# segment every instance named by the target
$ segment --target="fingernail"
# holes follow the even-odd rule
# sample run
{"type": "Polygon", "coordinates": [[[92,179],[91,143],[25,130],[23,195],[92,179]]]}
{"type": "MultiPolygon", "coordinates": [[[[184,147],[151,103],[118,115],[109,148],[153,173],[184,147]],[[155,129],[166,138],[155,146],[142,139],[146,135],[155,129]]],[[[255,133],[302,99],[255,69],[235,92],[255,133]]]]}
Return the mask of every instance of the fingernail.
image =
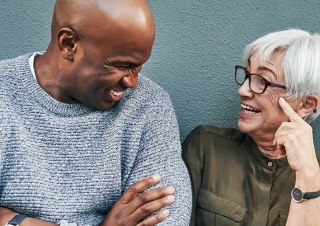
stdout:
{"type": "Polygon", "coordinates": [[[175,199],[174,195],[170,195],[167,197],[169,201],[174,201],[175,199]]]}
{"type": "Polygon", "coordinates": [[[167,217],[169,214],[169,210],[167,209],[165,209],[161,211],[161,213],[163,217],[167,217]]]}
{"type": "Polygon", "coordinates": [[[161,177],[159,174],[156,174],[151,177],[156,181],[160,181],[161,177]]]}
{"type": "Polygon", "coordinates": [[[280,101],[282,102],[286,102],[285,101],[283,97],[280,97],[280,101]]]}
{"type": "Polygon", "coordinates": [[[171,186],[168,186],[167,189],[168,192],[173,193],[175,192],[175,188],[171,186]]]}

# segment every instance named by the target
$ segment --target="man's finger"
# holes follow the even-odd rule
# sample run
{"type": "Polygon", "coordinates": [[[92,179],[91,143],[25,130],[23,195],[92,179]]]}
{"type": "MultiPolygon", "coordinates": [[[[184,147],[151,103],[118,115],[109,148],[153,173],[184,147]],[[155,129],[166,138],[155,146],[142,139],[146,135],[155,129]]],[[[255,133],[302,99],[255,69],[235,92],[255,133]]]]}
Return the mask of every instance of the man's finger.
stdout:
{"type": "Polygon", "coordinates": [[[280,107],[282,108],[285,113],[289,118],[291,122],[304,123],[304,121],[291,107],[284,99],[283,97],[280,97],[279,102],[280,107]]]}
{"type": "Polygon", "coordinates": [[[146,219],[142,222],[136,225],[139,226],[151,226],[155,225],[160,222],[164,220],[169,214],[169,210],[165,209],[166,210],[162,210],[158,213],[146,219]]]}
{"type": "Polygon", "coordinates": [[[165,187],[163,187],[150,190],[142,193],[133,200],[132,203],[135,206],[141,206],[144,204],[151,202],[155,200],[158,200],[164,197],[172,196],[175,192],[175,190],[173,187],[169,186],[165,187]]]}
{"type": "Polygon", "coordinates": [[[171,204],[175,201],[175,197],[173,195],[169,195],[171,196],[164,197],[160,199],[156,200],[153,201],[145,204],[140,207],[131,214],[131,217],[134,219],[141,219],[162,208],[171,204]]]}
{"type": "Polygon", "coordinates": [[[161,178],[160,175],[154,175],[149,177],[148,177],[141,180],[130,186],[126,192],[120,197],[119,201],[122,203],[128,203],[138,196],[138,194],[142,192],[148,188],[156,184],[160,181],[161,178]]]}

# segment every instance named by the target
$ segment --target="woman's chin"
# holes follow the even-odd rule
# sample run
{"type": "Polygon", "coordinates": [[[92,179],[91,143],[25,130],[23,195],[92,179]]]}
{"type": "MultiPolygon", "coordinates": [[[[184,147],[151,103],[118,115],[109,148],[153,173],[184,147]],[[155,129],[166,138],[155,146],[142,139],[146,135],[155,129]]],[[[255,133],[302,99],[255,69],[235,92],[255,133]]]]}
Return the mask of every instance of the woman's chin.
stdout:
{"type": "Polygon", "coordinates": [[[254,130],[258,128],[254,128],[252,127],[257,127],[256,124],[252,125],[251,124],[253,123],[250,123],[243,121],[240,119],[238,121],[238,129],[243,133],[249,133],[254,130]]]}

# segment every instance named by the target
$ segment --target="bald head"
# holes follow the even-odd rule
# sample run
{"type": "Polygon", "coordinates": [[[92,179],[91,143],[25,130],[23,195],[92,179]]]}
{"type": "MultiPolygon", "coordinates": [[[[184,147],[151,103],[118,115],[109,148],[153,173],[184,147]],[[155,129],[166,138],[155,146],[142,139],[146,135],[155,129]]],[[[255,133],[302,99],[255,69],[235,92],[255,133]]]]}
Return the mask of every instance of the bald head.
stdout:
{"type": "Polygon", "coordinates": [[[128,88],[134,88],[137,84],[138,74],[144,64],[150,56],[155,36],[155,28],[153,15],[145,0],[57,0],[55,5],[52,23],[52,36],[51,41],[45,53],[35,59],[35,65],[37,80],[42,87],[57,100],[68,103],[80,102],[103,110],[110,109],[119,97],[109,98],[109,90],[117,90],[122,92],[128,88]]]}
{"type": "Polygon", "coordinates": [[[129,35],[130,31],[134,29],[137,32],[150,36],[154,36],[154,21],[153,16],[149,7],[145,0],[57,0],[55,5],[52,26],[53,39],[58,37],[54,35],[63,27],[68,27],[74,30],[80,38],[91,38],[100,36],[102,31],[106,31],[111,36],[118,36],[122,30],[129,35]]]}

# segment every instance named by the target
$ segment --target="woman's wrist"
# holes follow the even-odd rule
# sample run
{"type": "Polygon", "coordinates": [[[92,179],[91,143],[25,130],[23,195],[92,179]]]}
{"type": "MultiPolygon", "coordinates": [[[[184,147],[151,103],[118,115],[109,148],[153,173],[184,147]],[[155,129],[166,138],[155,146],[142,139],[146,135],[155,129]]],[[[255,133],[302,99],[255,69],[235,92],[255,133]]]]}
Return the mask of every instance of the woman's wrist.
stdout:
{"type": "Polygon", "coordinates": [[[320,172],[319,165],[316,166],[318,167],[310,167],[296,171],[296,181],[295,186],[298,187],[299,187],[306,191],[316,191],[320,190],[320,172]]]}

